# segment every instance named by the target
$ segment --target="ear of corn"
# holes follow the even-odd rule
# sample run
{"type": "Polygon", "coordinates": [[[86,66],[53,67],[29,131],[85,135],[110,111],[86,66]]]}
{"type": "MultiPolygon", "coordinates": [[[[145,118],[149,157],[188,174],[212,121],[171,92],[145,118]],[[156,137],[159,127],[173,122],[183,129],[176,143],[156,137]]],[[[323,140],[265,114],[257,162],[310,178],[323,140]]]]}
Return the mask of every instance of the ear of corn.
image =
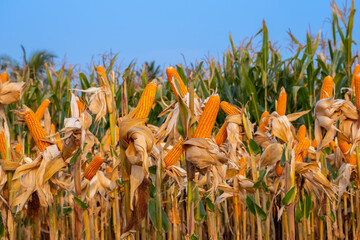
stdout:
{"type": "Polygon", "coordinates": [[[174,165],[178,161],[180,157],[183,152],[183,148],[181,144],[185,141],[181,139],[177,142],[177,143],[168,153],[164,159],[166,166],[170,166],[174,165]]]}
{"type": "Polygon", "coordinates": [[[5,135],[3,130],[0,134],[0,151],[2,159],[4,159],[5,161],[6,157],[5,142],[5,135]]]}
{"type": "Polygon", "coordinates": [[[360,73],[357,73],[355,76],[355,88],[356,102],[356,106],[359,111],[360,109],[360,73]]]}
{"type": "Polygon", "coordinates": [[[299,141],[303,140],[306,136],[306,127],[305,125],[301,125],[299,129],[298,128],[297,137],[299,141]]]}
{"type": "Polygon", "coordinates": [[[101,165],[104,161],[105,159],[99,155],[93,158],[93,159],[87,167],[84,172],[84,177],[90,181],[96,174],[99,169],[101,165]]]}
{"type": "Polygon", "coordinates": [[[236,114],[240,114],[239,110],[233,105],[225,101],[222,101],[220,105],[222,110],[228,115],[236,114]]]}
{"type": "Polygon", "coordinates": [[[41,125],[40,122],[35,115],[33,111],[29,108],[28,108],[25,113],[24,116],[25,121],[34,140],[40,152],[43,152],[46,148],[47,147],[51,145],[51,143],[47,142],[42,140],[46,135],[45,131],[41,125]]]}
{"type": "MultiPolygon", "coordinates": [[[[170,84],[170,86],[177,100],[178,96],[176,89],[176,83],[171,80],[174,78],[178,81],[180,88],[180,94],[182,98],[188,93],[188,90],[180,76],[174,67],[168,67],[166,70],[167,78],[170,84]]],[[[198,100],[199,98],[195,92],[194,95],[198,100]]]]}
{"type": "Polygon", "coordinates": [[[157,84],[156,80],[154,80],[148,84],[144,90],[138,103],[138,107],[137,111],[134,116],[134,118],[147,118],[151,110],[153,103],[155,99],[157,88],[157,84]]]}
{"type": "Polygon", "coordinates": [[[313,139],[311,143],[311,146],[315,148],[317,148],[317,143],[316,139],[313,139]]]}
{"type": "Polygon", "coordinates": [[[1,82],[4,83],[8,80],[8,77],[6,72],[3,72],[0,76],[1,82]]]}
{"type": "Polygon", "coordinates": [[[16,158],[19,158],[21,156],[22,152],[22,146],[19,142],[15,147],[15,150],[16,158]]]}
{"type": "Polygon", "coordinates": [[[345,158],[345,162],[352,165],[357,165],[357,159],[355,154],[351,154],[351,155],[345,158]]]}
{"type": "Polygon", "coordinates": [[[287,95],[284,87],[282,87],[280,93],[279,98],[278,96],[277,108],[276,110],[279,115],[282,116],[286,114],[287,100],[287,95]]]}
{"type": "Polygon", "coordinates": [[[351,145],[349,143],[345,142],[339,142],[339,147],[344,155],[348,155],[348,153],[350,149],[351,145]]]}
{"type": "MultiPolygon", "coordinates": [[[[56,133],[55,125],[53,124],[51,124],[51,131],[53,135],[56,133]]],[[[62,150],[62,141],[57,141],[56,143],[60,151],[62,150]]],[[[59,135],[55,137],[56,140],[60,139],[60,135],[59,135]]]]}
{"type": "Polygon", "coordinates": [[[279,160],[276,164],[275,171],[277,176],[281,176],[283,172],[284,168],[285,167],[281,167],[280,162],[279,160]]]}
{"type": "Polygon", "coordinates": [[[50,103],[49,99],[45,99],[38,108],[35,113],[36,117],[39,121],[43,118],[46,108],[48,108],[48,107],[50,103]]]}
{"type": "Polygon", "coordinates": [[[324,80],[321,88],[320,99],[329,98],[331,98],[333,95],[333,87],[334,83],[333,82],[333,78],[329,76],[326,76],[324,80]]]}
{"type": "Polygon", "coordinates": [[[259,126],[259,130],[263,132],[266,132],[267,131],[266,127],[268,127],[268,124],[269,120],[270,119],[266,118],[269,114],[270,113],[266,111],[262,113],[259,126]]]}
{"type": "Polygon", "coordinates": [[[353,89],[354,89],[355,83],[355,77],[359,72],[360,74],[360,65],[358,64],[357,64],[354,69],[352,78],[351,87],[353,89]]]}
{"type": "Polygon", "coordinates": [[[242,157],[239,162],[239,165],[240,169],[238,173],[240,175],[244,176],[246,171],[247,165],[247,159],[244,157],[242,157]]]}
{"type": "Polygon", "coordinates": [[[193,136],[195,138],[209,138],[210,136],[215,123],[216,119],[219,109],[220,101],[220,97],[217,95],[212,95],[208,100],[205,107],[203,112],[200,118],[198,126],[196,128],[195,132],[193,136]]]}
{"type": "Polygon", "coordinates": [[[85,107],[83,102],[79,100],[76,100],[76,101],[78,108],[80,116],[81,114],[84,110],[85,107]]]}
{"type": "Polygon", "coordinates": [[[219,146],[225,142],[227,138],[227,133],[226,124],[224,123],[218,132],[215,137],[215,141],[219,146]]]}
{"type": "Polygon", "coordinates": [[[307,154],[308,150],[310,146],[310,140],[307,138],[303,138],[298,144],[295,149],[295,161],[298,162],[302,162],[305,158],[307,154]]]}

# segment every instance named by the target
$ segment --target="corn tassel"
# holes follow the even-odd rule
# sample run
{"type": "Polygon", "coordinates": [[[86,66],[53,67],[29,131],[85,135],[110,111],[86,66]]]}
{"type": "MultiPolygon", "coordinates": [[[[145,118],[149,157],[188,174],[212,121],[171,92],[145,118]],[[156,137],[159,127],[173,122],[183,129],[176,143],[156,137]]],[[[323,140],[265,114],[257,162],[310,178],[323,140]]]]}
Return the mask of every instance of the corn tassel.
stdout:
{"type": "Polygon", "coordinates": [[[259,126],[259,130],[265,133],[267,130],[269,119],[270,118],[266,118],[269,114],[270,113],[266,111],[262,113],[259,126]]]}
{"type": "Polygon", "coordinates": [[[1,82],[4,83],[8,80],[8,77],[6,72],[3,72],[0,76],[1,82]]]}
{"type": "Polygon", "coordinates": [[[218,132],[215,137],[215,141],[219,146],[225,142],[227,138],[227,130],[226,126],[227,127],[226,123],[224,123],[218,132]]]}
{"type": "Polygon", "coordinates": [[[24,116],[25,121],[29,129],[30,133],[33,138],[35,142],[38,147],[39,151],[41,152],[45,151],[46,147],[50,146],[52,144],[50,143],[42,140],[46,135],[44,128],[41,126],[40,122],[36,117],[34,112],[29,108],[28,108],[25,113],[24,116]]]}
{"type": "Polygon", "coordinates": [[[94,157],[90,164],[87,167],[84,172],[84,177],[90,181],[96,174],[99,169],[101,165],[104,161],[105,159],[99,155],[95,156],[97,157],[94,157]]]}
{"type": "Polygon", "coordinates": [[[183,148],[181,144],[185,141],[181,139],[177,142],[177,143],[168,153],[164,159],[164,161],[167,167],[170,166],[174,165],[178,160],[183,152],[183,148]]]}
{"type": "Polygon", "coordinates": [[[355,81],[355,77],[359,72],[360,74],[360,65],[358,64],[357,64],[354,69],[352,78],[351,87],[353,89],[354,89],[355,81]]]}
{"type": "Polygon", "coordinates": [[[225,101],[222,101],[220,105],[221,109],[228,115],[236,114],[240,114],[240,111],[233,105],[225,101]]]}
{"type": "Polygon", "coordinates": [[[356,102],[356,106],[359,111],[360,109],[360,73],[357,73],[355,76],[355,88],[356,102]]]}
{"type": "Polygon", "coordinates": [[[307,130],[305,125],[301,125],[299,129],[298,130],[297,134],[297,138],[300,142],[301,141],[306,137],[306,132],[307,130]]]}
{"type": "Polygon", "coordinates": [[[321,88],[320,99],[329,98],[331,98],[333,95],[333,78],[329,76],[326,76],[324,80],[321,88]]]}
{"type": "Polygon", "coordinates": [[[200,118],[199,123],[197,127],[193,136],[195,138],[209,138],[210,136],[215,123],[216,119],[219,109],[220,101],[220,97],[217,95],[212,95],[208,100],[205,107],[203,112],[200,118]]]}
{"type": "Polygon", "coordinates": [[[304,138],[304,139],[300,141],[297,145],[295,149],[295,161],[298,162],[302,162],[305,158],[307,154],[308,150],[310,146],[310,140],[308,138],[304,138]]]}
{"type": "Polygon", "coordinates": [[[287,95],[285,90],[284,87],[282,87],[280,93],[277,103],[277,107],[276,112],[281,116],[285,115],[286,114],[287,100],[287,95]]]}
{"type": "Polygon", "coordinates": [[[48,107],[50,103],[49,99],[45,99],[40,105],[36,111],[35,113],[36,117],[40,122],[43,117],[45,112],[45,111],[48,107]]]}
{"type": "Polygon", "coordinates": [[[153,103],[155,99],[157,88],[157,84],[156,80],[154,80],[148,84],[144,90],[138,103],[137,112],[135,113],[134,118],[147,118],[151,110],[153,103]]]}

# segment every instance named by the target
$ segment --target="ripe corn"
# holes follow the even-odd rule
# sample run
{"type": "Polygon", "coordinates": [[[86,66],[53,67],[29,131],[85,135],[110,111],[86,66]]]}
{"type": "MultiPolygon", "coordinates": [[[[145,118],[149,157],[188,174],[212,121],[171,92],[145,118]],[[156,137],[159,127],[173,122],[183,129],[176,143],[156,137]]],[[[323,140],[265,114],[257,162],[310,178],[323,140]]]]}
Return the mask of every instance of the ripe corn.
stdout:
{"type": "Polygon", "coordinates": [[[280,162],[279,160],[276,164],[275,171],[277,176],[281,176],[283,172],[284,169],[285,168],[280,166],[280,162]]]}
{"type": "Polygon", "coordinates": [[[321,88],[320,99],[329,98],[331,98],[333,95],[333,78],[329,76],[328,76],[326,77],[325,77],[321,88]]]}
{"type": "Polygon", "coordinates": [[[351,154],[351,155],[345,158],[345,162],[352,165],[357,165],[357,161],[356,156],[355,154],[351,154]]]}
{"type": "Polygon", "coordinates": [[[46,109],[46,107],[47,109],[50,103],[49,99],[45,99],[40,105],[36,111],[35,113],[36,117],[40,122],[43,117],[46,109]]]}
{"type": "Polygon", "coordinates": [[[269,115],[269,112],[266,111],[262,113],[259,126],[259,130],[263,132],[266,132],[267,130],[266,126],[267,128],[268,126],[269,118],[265,118],[269,115]]]}
{"type": "Polygon", "coordinates": [[[243,157],[242,157],[239,162],[239,165],[240,169],[238,173],[240,175],[244,176],[245,174],[245,173],[247,166],[247,158],[243,157]]]}
{"type": "Polygon", "coordinates": [[[181,139],[177,142],[177,143],[168,153],[164,159],[166,166],[171,166],[175,164],[178,160],[183,152],[183,148],[181,144],[185,141],[181,139]]]}
{"type": "MultiPolygon", "coordinates": [[[[53,124],[51,124],[51,130],[53,136],[56,132],[55,125],[53,124]]],[[[62,150],[62,141],[57,141],[56,143],[60,151],[62,150]]],[[[60,139],[60,135],[59,135],[55,137],[56,140],[60,139]]]]}
{"type": "Polygon", "coordinates": [[[148,84],[144,90],[138,103],[138,109],[134,116],[134,118],[147,118],[151,110],[153,103],[155,99],[157,88],[157,84],[156,80],[154,80],[148,84]]]}
{"type": "Polygon", "coordinates": [[[317,143],[316,139],[313,139],[311,143],[311,146],[315,148],[317,148],[317,143]]]}
{"type": "Polygon", "coordinates": [[[22,146],[19,142],[15,147],[15,152],[16,158],[19,158],[21,156],[22,150],[22,146]]]}
{"type": "Polygon", "coordinates": [[[282,116],[286,114],[287,100],[287,95],[285,90],[284,87],[282,87],[280,93],[277,104],[277,108],[276,110],[279,115],[282,116]]]}
{"type": "Polygon", "coordinates": [[[218,132],[215,137],[215,141],[219,146],[225,142],[227,138],[227,133],[226,124],[224,123],[218,132]]]}
{"type": "Polygon", "coordinates": [[[356,106],[359,111],[360,109],[360,73],[357,73],[355,76],[355,88],[356,102],[356,106]]]}
{"type": "Polygon", "coordinates": [[[212,95],[207,102],[203,112],[199,120],[199,123],[197,127],[193,136],[195,138],[209,138],[210,136],[216,120],[217,115],[219,110],[220,102],[220,97],[217,95],[212,95]]]}
{"type": "Polygon", "coordinates": [[[47,147],[51,145],[51,143],[47,142],[42,140],[46,135],[44,128],[41,126],[40,122],[36,117],[33,111],[30,108],[25,112],[24,117],[25,121],[29,129],[30,133],[34,140],[40,152],[43,152],[46,148],[47,147]]]}
{"type": "MultiPolygon", "coordinates": [[[[175,84],[176,83],[172,81],[173,76],[178,82],[180,87],[180,94],[182,98],[188,93],[188,90],[181,78],[180,76],[174,67],[168,67],[166,70],[167,77],[170,84],[170,86],[177,100],[178,97],[176,89],[177,89],[175,84]]],[[[197,98],[199,98],[195,92],[194,95],[197,98]]]]}
{"type": "Polygon", "coordinates": [[[110,173],[114,170],[110,167],[106,167],[105,172],[110,173]]]}
{"type": "Polygon", "coordinates": [[[78,100],[76,100],[77,106],[78,106],[79,114],[80,116],[81,114],[84,110],[85,107],[83,102],[78,100]]]}
{"type": "Polygon", "coordinates": [[[106,81],[107,79],[107,77],[104,67],[103,67],[100,65],[99,65],[96,70],[98,75],[98,81],[100,86],[103,86],[103,82],[100,77],[101,75],[106,81]]]}
{"type": "Polygon", "coordinates": [[[308,150],[310,146],[310,140],[308,138],[304,138],[304,139],[300,141],[297,145],[295,149],[295,161],[298,162],[302,162],[305,158],[307,154],[308,150]]]}
{"type": "Polygon", "coordinates": [[[355,77],[359,72],[360,74],[360,65],[358,64],[357,64],[354,69],[352,78],[351,87],[353,89],[354,89],[355,81],[355,77]]]}
{"type": "Polygon", "coordinates": [[[4,159],[5,161],[6,157],[5,141],[5,135],[3,130],[0,134],[0,151],[2,159],[4,159]]]}
{"type": "Polygon", "coordinates": [[[333,152],[335,152],[335,141],[331,141],[330,144],[329,144],[333,152]]]}
{"type": "Polygon", "coordinates": [[[297,137],[299,141],[303,140],[306,136],[306,127],[305,125],[301,125],[299,129],[298,128],[297,137]]]}
{"type": "Polygon", "coordinates": [[[240,114],[240,111],[233,105],[225,101],[222,101],[220,105],[222,110],[228,115],[236,114],[240,114]]]}
{"type": "Polygon", "coordinates": [[[96,174],[99,169],[101,165],[104,161],[105,159],[99,155],[95,156],[97,157],[94,157],[90,164],[87,167],[84,172],[84,177],[90,181],[96,174]]]}
{"type": "Polygon", "coordinates": [[[8,77],[6,72],[3,72],[0,76],[1,82],[4,83],[8,80],[8,77]]]}

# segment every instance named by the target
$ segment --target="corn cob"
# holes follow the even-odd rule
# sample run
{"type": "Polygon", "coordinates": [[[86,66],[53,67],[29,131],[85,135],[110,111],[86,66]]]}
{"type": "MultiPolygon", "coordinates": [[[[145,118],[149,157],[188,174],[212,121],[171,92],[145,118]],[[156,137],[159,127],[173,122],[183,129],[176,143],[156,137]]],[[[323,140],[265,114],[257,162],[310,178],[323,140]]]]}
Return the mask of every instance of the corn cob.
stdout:
{"type": "Polygon", "coordinates": [[[154,80],[148,84],[144,90],[138,103],[138,107],[137,111],[134,116],[134,118],[147,118],[151,110],[153,103],[155,99],[157,88],[157,84],[156,80],[154,80]]]}
{"type": "Polygon", "coordinates": [[[308,149],[310,146],[310,140],[307,138],[305,138],[299,142],[295,149],[295,161],[298,162],[302,162],[305,158],[307,154],[308,150],[308,149]]]}
{"type": "Polygon", "coordinates": [[[311,143],[311,147],[317,148],[317,143],[316,139],[313,139],[311,143]]]}
{"type": "Polygon", "coordinates": [[[220,105],[222,110],[228,115],[236,114],[240,114],[240,111],[233,105],[225,101],[222,101],[220,105]]]}
{"type": "Polygon", "coordinates": [[[83,102],[79,100],[76,100],[77,106],[78,106],[79,114],[80,116],[81,114],[84,110],[85,107],[83,102]]]}
{"type": "Polygon", "coordinates": [[[105,172],[110,173],[114,170],[110,167],[106,167],[105,172]]]}
{"type": "Polygon", "coordinates": [[[47,147],[51,145],[51,143],[47,142],[42,140],[46,135],[44,128],[41,126],[40,122],[36,117],[33,111],[29,108],[28,108],[25,113],[24,116],[25,121],[29,129],[30,133],[34,140],[40,152],[43,152],[46,148],[47,147]]]}
{"type": "Polygon", "coordinates": [[[352,78],[351,87],[353,89],[354,89],[355,81],[355,77],[359,72],[360,74],[360,65],[358,64],[357,64],[354,69],[352,78]]]}
{"type": "Polygon", "coordinates": [[[329,145],[330,145],[330,147],[334,153],[335,151],[335,141],[331,141],[329,145]]]}
{"type": "MultiPolygon", "coordinates": [[[[57,141],[56,143],[60,151],[62,150],[62,141],[57,141]]],[[[51,130],[53,136],[56,132],[55,127],[55,126],[54,124],[51,124],[51,130]]],[[[54,138],[57,140],[60,139],[60,135],[58,135],[54,138]]]]}
{"type": "Polygon", "coordinates": [[[84,172],[84,177],[90,181],[96,174],[99,169],[101,165],[104,161],[105,159],[99,155],[95,156],[97,157],[94,157],[90,164],[87,167],[84,172]]]}
{"type": "Polygon", "coordinates": [[[299,141],[303,140],[306,136],[306,127],[305,125],[301,125],[299,129],[298,128],[297,137],[299,141]]]}
{"type": "Polygon", "coordinates": [[[209,138],[210,136],[215,123],[216,119],[219,109],[220,101],[220,97],[217,95],[212,95],[208,100],[205,107],[203,112],[199,120],[199,123],[197,127],[193,136],[195,138],[209,138]]]}
{"type": "Polygon", "coordinates": [[[100,65],[99,65],[96,70],[98,75],[98,81],[100,86],[103,86],[103,82],[100,77],[101,76],[106,80],[107,80],[107,76],[104,68],[100,65]]]}
{"type": "Polygon", "coordinates": [[[352,165],[357,165],[357,159],[355,154],[351,154],[351,155],[345,158],[345,162],[352,165]]]}
{"type": "Polygon", "coordinates": [[[262,113],[259,126],[259,130],[263,132],[266,132],[267,130],[266,126],[267,128],[268,126],[269,118],[265,118],[269,115],[269,112],[266,111],[262,113]]]}
{"type": "Polygon", "coordinates": [[[280,166],[280,162],[279,160],[276,164],[275,171],[277,176],[281,176],[283,172],[284,169],[285,168],[280,166]]]}
{"type": "Polygon", "coordinates": [[[6,72],[3,72],[0,76],[1,82],[4,83],[7,81],[8,77],[6,72]]]}
{"type": "Polygon", "coordinates": [[[227,138],[227,133],[226,124],[224,123],[218,132],[215,137],[215,141],[219,146],[225,142],[227,138]]]}
{"type": "MultiPolygon", "coordinates": [[[[109,135],[104,144],[104,146],[109,145],[111,145],[111,135],[109,135]]],[[[116,131],[115,129],[116,135],[116,142],[119,142],[119,128],[120,127],[116,126],[116,131]]]]}
{"type": "Polygon", "coordinates": [[[339,142],[339,147],[344,155],[347,156],[349,152],[351,145],[347,142],[339,142]]]}
{"type": "Polygon", "coordinates": [[[183,148],[181,144],[185,141],[181,139],[177,142],[177,143],[168,153],[164,159],[166,166],[171,166],[175,164],[177,162],[181,155],[183,151],[183,148]]]}
{"type": "Polygon", "coordinates": [[[0,150],[1,156],[3,160],[6,160],[6,156],[5,143],[5,135],[3,130],[0,134],[0,150]]]}
{"type": "Polygon", "coordinates": [[[281,116],[285,115],[286,113],[287,99],[287,95],[285,90],[284,87],[282,87],[280,93],[277,104],[277,107],[276,112],[281,116]]]}
{"type": "Polygon", "coordinates": [[[356,106],[359,111],[360,109],[360,73],[357,73],[355,76],[355,88],[356,102],[356,106]]]}
{"type": "Polygon", "coordinates": [[[36,111],[35,114],[36,117],[40,122],[43,117],[46,109],[47,107],[48,109],[48,107],[50,103],[51,102],[47,99],[45,99],[40,105],[36,111]]]}
{"type": "Polygon", "coordinates": [[[245,174],[245,173],[247,166],[247,159],[244,157],[242,157],[239,162],[239,165],[240,169],[238,173],[240,175],[244,176],[245,174]]]}
{"type": "Polygon", "coordinates": [[[21,156],[22,150],[22,146],[19,142],[15,147],[15,152],[16,158],[19,158],[21,156]]]}
{"type": "MultiPolygon", "coordinates": [[[[172,81],[173,77],[178,80],[178,81],[180,88],[180,94],[182,98],[188,93],[188,90],[181,78],[180,76],[174,67],[168,67],[166,70],[167,78],[170,84],[170,86],[176,98],[177,99],[178,99],[178,95],[176,89],[177,89],[174,84],[176,83],[172,81]]],[[[198,100],[199,98],[195,92],[194,95],[198,100]]]]}
{"type": "Polygon", "coordinates": [[[329,98],[331,98],[333,95],[333,78],[329,76],[328,76],[326,77],[325,77],[321,88],[320,99],[329,98]]]}

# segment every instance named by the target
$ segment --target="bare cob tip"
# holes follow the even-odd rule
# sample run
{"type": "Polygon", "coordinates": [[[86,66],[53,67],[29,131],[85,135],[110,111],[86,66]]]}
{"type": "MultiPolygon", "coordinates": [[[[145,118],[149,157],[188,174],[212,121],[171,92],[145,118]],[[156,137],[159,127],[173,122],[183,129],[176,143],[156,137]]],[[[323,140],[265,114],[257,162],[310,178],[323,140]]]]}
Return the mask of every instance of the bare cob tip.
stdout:
{"type": "Polygon", "coordinates": [[[8,80],[8,76],[6,72],[3,72],[0,76],[1,82],[4,83],[8,80]]]}
{"type": "Polygon", "coordinates": [[[286,114],[287,98],[287,94],[284,87],[282,87],[280,91],[280,92],[277,104],[277,108],[276,110],[279,115],[282,116],[286,114]]]}
{"type": "Polygon", "coordinates": [[[90,181],[96,174],[99,169],[101,165],[104,161],[105,159],[100,155],[96,155],[91,162],[85,170],[84,173],[84,177],[90,181]]]}
{"type": "Polygon", "coordinates": [[[354,69],[352,78],[351,87],[353,89],[354,89],[355,81],[355,77],[359,72],[360,74],[360,65],[358,64],[357,64],[354,69]]]}
{"type": "Polygon", "coordinates": [[[331,98],[333,95],[333,78],[330,76],[328,76],[324,78],[323,83],[321,88],[320,99],[329,98],[331,98]]]}
{"type": "Polygon", "coordinates": [[[236,114],[240,114],[240,112],[236,107],[236,106],[225,101],[222,101],[220,104],[221,109],[228,115],[236,114]]]}

